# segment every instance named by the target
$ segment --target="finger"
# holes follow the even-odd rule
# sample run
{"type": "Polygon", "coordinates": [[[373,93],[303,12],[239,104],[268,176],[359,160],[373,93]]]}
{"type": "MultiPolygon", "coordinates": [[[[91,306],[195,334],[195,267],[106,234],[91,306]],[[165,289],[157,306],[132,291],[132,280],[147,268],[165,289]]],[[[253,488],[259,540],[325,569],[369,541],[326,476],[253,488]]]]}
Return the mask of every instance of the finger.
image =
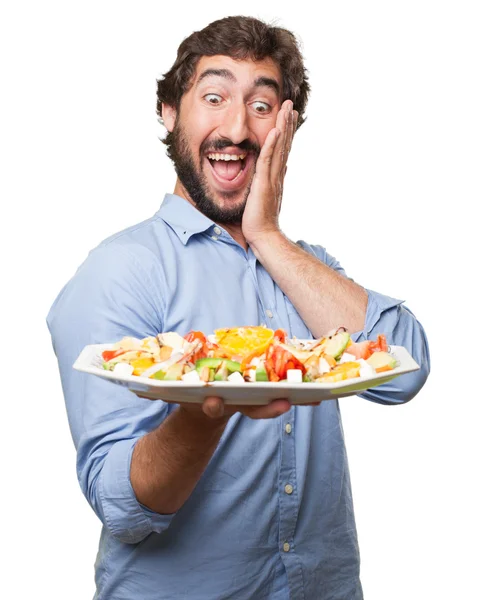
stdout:
{"type": "Polygon", "coordinates": [[[286,173],[286,167],[292,145],[292,142],[294,134],[294,127],[295,115],[291,104],[291,110],[288,115],[288,120],[285,138],[284,141],[284,146],[282,166],[280,176],[283,180],[286,173]]]}
{"type": "Polygon", "coordinates": [[[208,397],[203,401],[202,408],[203,412],[209,417],[213,419],[221,418],[224,414],[224,403],[222,399],[218,397],[208,397]]]}
{"type": "Polygon", "coordinates": [[[275,418],[289,411],[291,407],[291,405],[288,399],[275,399],[267,405],[238,407],[239,410],[246,416],[253,419],[266,419],[275,418]]]}
{"type": "Polygon", "coordinates": [[[277,127],[270,130],[264,143],[257,161],[256,166],[255,176],[263,180],[269,186],[270,179],[271,165],[275,151],[277,145],[281,136],[281,132],[277,127]]]}
{"type": "Polygon", "coordinates": [[[299,118],[299,112],[295,110],[294,113],[294,126],[293,137],[297,130],[299,118]]]}
{"type": "Polygon", "coordinates": [[[293,141],[297,128],[298,123],[299,115],[298,111],[294,110],[293,109],[292,116],[292,122],[290,135],[288,149],[288,157],[292,147],[293,141]]]}
{"type": "Polygon", "coordinates": [[[292,106],[291,101],[285,101],[277,119],[277,126],[281,132],[275,151],[272,162],[271,175],[271,183],[274,184],[278,183],[278,179],[284,176],[284,170],[288,140],[288,133],[290,126],[290,109],[292,106]]]}
{"type": "Polygon", "coordinates": [[[285,125],[287,124],[287,119],[289,108],[291,104],[291,100],[285,100],[282,104],[280,109],[277,115],[275,127],[282,131],[286,129],[285,125]]]}

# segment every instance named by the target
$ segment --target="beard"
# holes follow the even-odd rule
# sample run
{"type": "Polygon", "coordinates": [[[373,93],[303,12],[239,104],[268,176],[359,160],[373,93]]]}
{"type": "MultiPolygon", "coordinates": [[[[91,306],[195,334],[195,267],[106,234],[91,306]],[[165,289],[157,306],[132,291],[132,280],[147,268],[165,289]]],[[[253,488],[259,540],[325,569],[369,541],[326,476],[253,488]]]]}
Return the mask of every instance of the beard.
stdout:
{"type": "MultiPolygon", "coordinates": [[[[217,224],[234,225],[241,224],[244,211],[252,183],[252,179],[243,193],[243,198],[231,207],[223,207],[214,201],[213,194],[209,188],[202,166],[202,158],[205,154],[206,149],[212,152],[218,152],[227,147],[236,146],[231,141],[224,139],[215,142],[213,148],[209,143],[207,148],[203,144],[199,150],[200,162],[200,169],[196,169],[193,156],[188,144],[188,140],[185,132],[182,127],[178,112],[176,124],[172,132],[168,133],[165,141],[169,158],[173,161],[175,170],[180,181],[198,210],[217,224]]],[[[260,150],[258,146],[246,140],[237,146],[241,150],[254,151],[258,157],[260,150]]],[[[227,200],[237,198],[240,192],[235,191],[231,192],[226,191],[217,193],[227,200]]]]}

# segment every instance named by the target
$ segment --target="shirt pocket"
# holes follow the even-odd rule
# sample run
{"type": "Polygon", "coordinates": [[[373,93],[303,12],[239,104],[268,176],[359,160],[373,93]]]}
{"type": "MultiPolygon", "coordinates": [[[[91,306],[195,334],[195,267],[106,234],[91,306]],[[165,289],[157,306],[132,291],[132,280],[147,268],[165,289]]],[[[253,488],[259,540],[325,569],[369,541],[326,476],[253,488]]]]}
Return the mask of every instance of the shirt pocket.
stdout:
{"type": "Polygon", "coordinates": [[[286,310],[288,317],[290,336],[295,336],[299,339],[314,339],[312,334],[300,316],[296,309],[287,296],[283,294],[286,310]]]}

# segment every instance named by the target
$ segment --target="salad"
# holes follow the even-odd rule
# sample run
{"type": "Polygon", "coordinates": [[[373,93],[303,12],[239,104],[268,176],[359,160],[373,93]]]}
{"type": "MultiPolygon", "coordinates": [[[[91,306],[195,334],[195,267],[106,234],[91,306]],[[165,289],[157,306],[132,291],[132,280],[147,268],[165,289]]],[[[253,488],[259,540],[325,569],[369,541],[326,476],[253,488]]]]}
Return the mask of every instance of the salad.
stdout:
{"type": "Polygon", "coordinates": [[[112,345],[111,349],[102,352],[103,368],[120,374],[167,381],[204,382],[222,381],[239,382],[286,382],[293,383],[310,382],[330,384],[344,380],[373,375],[394,369],[397,365],[396,359],[390,355],[385,335],[378,335],[375,341],[353,342],[347,330],[341,327],[316,340],[299,341],[296,337],[288,338],[285,330],[281,329],[274,331],[263,326],[216,329],[214,334],[207,336],[199,331],[191,331],[185,337],[171,331],[142,339],[126,337],[112,345]]]}

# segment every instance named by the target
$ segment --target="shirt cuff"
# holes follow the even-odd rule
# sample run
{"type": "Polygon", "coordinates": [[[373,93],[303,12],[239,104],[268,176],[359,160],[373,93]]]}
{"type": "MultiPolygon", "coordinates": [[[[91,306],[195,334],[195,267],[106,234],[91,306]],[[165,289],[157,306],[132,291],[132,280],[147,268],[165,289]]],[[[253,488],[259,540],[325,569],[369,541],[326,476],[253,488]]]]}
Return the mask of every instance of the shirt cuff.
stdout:
{"type": "Polygon", "coordinates": [[[366,289],[368,297],[364,329],[351,335],[351,339],[355,342],[362,341],[366,341],[374,328],[379,321],[383,313],[389,309],[403,304],[406,300],[401,300],[378,293],[368,289],[366,289]]]}
{"type": "Polygon", "coordinates": [[[110,449],[104,463],[100,477],[99,495],[106,524],[113,536],[125,543],[137,543],[153,532],[160,533],[167,529],[176,513],[163,515],[154,512],[140,504],[135,495],[130,478],[131,461],[133,450],[138,438],[117,441],[110,449]]]}

